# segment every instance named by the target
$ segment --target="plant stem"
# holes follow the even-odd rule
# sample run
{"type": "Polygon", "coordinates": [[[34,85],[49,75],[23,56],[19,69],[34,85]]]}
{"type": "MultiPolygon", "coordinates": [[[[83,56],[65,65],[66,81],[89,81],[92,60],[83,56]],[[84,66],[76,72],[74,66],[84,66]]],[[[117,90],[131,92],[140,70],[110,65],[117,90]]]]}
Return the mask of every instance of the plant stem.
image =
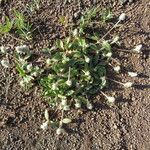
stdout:
{"type": "Polygon", "coordinates": [[[118,81],[108,78],[106,78],[114,82],[119,84],[124,85],[124,83],[118,81]]]}
{"type": "Polygon", "coordinates": [[[108,97],[104,92],[100,91],[104,97],[105,95],[106,99],[108,97]]]}
{"type": "Polygon", "coordinates": [[[115,25],[102,37],[101,40],[105,38],[116,26],[120,23],[120,19],[119,21],[117,21],[115,25]]]}
{"type": "Polygon", "coordinates": [[[62,109],[61,113],[62,112],[60,123],[59,126],[60,129],[62,127],[63,123],[64,114],[64,110],[62,109]]]}
{"type": "Polygon", "coordinates": [[[69,71],[68,78],[68,82],[70,80],[70,76],[71,68],[69,66],[69,71]]]}
{"type": "Polygon", "coordinates": [[[114,28],[120,23],[120,20],[118,20],[115,24],[103,37],[98,41],[96,42],[98,43],[102,41],[114,28]]]}

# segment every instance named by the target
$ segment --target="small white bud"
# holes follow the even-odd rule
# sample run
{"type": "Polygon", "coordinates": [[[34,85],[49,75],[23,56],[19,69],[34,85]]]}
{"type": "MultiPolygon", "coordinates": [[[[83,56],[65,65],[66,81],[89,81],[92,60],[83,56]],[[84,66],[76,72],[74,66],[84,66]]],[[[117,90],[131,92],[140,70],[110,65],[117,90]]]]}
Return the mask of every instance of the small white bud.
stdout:
{"type": "Polygon", "coordinates": [[[85,57],[85,62],[89,63],[90,62],[90,58],[86,56],[85,57]]]}
{"type": "Polygon", "coordinates": [[[133,83],[132,82],[128,82],[124,84],[124,87],[127,88],[132,87],[133,83]]]}
{"type": "Polygon", "coordinates": [[[28,64],[30,65],[27,65],[27,70],[30,71],[32,70],[32,64],[28,64]]]}
{"type": "Polygon", "coordinates": [[[10,66],[10,64],[8,60],[4,59],[1,61],[1,65],[6,68],[9,68],[10,66]]]}
{"type": "Polygon", "coordinates": [[[40,127],[41,128],[44,130],[46,130],[48,127],[49,121],[47,121],[43,123],[40,127]]]}
{"type": "Polygon", "coordinates": [[[67,100],[65,99],[63,99],[61,103],[61,104],[65,106],[66,104],[67,106],[67,100]]]}
{"type": "Polygon", "coordinates": [[[81,108],[81,104],[80,103],[76,103],[75,106],[75,108],[78,108],[76,109],[81,108]]]}
{"type": "Polygon", "coordinates": [[[63,108],[63,110],[67,111],[70,110],[70,106],[68,105],[64,105],[63,108]]]}
{"type": "Polygon", "coordinates": [[[89,76],[90,74],[89,70],[88,72],[87,70],[85,73],[86,76],[89,76]]]}
{"type": "Polygon", "coordinates": [[[77,36],[78,32],[78,30],[76,29],[74,29],[73,34],[74,37],[77,36]]]}
{"type": "Polygon", "coordinates": [[[138,45],[132,50],[135,52],[140,53],[142,48],[142,44],[138,45]]]}
{"type": "Polygon", "coordinates": [[[70,86],[72,85],[72,81],[71,80],[67,80],[66,83],[69,87],[70,86]]]}
{"type": "Polygon", "coordinates": [[[105,56],[109,58],[112,57],[112,53],[110,52],[105,55],[105,56]]]}
{"type": "Polygon", "coordinates": [[[65,132],[65,130],[61,128],[59,128],[56,130],[56,134],[59,135],[65,132]]]}
{"type": "Polygon", "coordinates": [[[119,73],[120,69],[121,69],[120,66],[117,66],[113,68],[115,72],[119,73]]]}
{"type": "Polygon", "coordinates": [[[21,45],[23,46],[18,46],[15,48],[17,52],[17,53],[22,54],[27,53],[29,51],[29,47],[25,45],[21,45]]]}
{"type": "Polygon", "coordinates": [[[25,84],[24,80],[21,80],[19,84],[20,84],[21,87],[24,87],[25,85],[25,84]]]}
{"type": "Polygon", "coordinates": [[[128,75],[132,77],[136,77],[138,74],[135,72],[128,72],[128,75]]]}
{"type": "Polygon", "coordinates": [[[93,107],[92,104],[88,102],[87,104],[87,108],[90,110],[94,108],[93,107]]]}
{"type": "Polygon", "coordinates": [[[31,74],[31,75],[35,77],[39,76],[38,75],[38,73],[36,71],[31,74]]]}
{"type": "Polygon", "coordinates": [[[46,61],[46,64],[49,65],[51,64],[51,59],[48,58],[46,61]]]}
{"type": "Polygon", "coordinates": [[[115,102],[115,98],[113,97],[108,96],[107,99],[109,103],[114,103],[115,102]]]}
{"type": "Polygon", "coordinates": [[[1,53],[6,53],[8,49],[8,47],[1,46],[0,49],[1,53]]]}
{"type": "Polygon", "coordinates": [[[55,84],[56,83],[52,84],[52,90],[56,90],[57,89],[57,85],[55,84]]]}
{"type": "Polygon", "coordinates": [[[119,16],[119,21],[121,21],[125,20],[126,15],[127,14],[123,13],[119,16]]]}

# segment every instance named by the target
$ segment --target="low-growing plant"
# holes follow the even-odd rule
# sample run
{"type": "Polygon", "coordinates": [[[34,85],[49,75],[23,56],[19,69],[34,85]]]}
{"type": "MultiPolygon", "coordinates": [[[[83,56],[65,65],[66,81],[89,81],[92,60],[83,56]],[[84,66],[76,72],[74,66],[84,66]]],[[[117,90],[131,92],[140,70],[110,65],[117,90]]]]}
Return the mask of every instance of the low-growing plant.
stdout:
{"type": "Polygon", "coordinates": [[[3,35],[11,35],[9,34],[13,29],[22,39],[31,40],[32,38],[31,30],[32,26],[33,25],[28,24],[30,23],[28,22],[23,14],[16,10],[14,10],[14,17],[13,19],[9,19],[6,15],[5,20],[5,22],[0,24],[0,34],[3,35]]]}
{"type": "MultiPolygon", "coordinates": [[[[58,127],[56,133],[60,134],[64,132],[63,125],[71,122],[71,119],[65,117],[65,111],[69,111],[73,108],[78,109],[85,107],[90,110],[93,108],[91,97],[92,95],[100,92],[106,99],[107,105],[112,105],[115,101],[115,97],[106,95],[102,90],[107,86],[108,80],[119,84],[126,88],[132,87],[133,83],[129,82],[124,83],[108,78],[107,67],[108,65],[111,66],[116,73],[119,73],[121,69],[120,64],[117,60],[112,57],[113,51],[112,45],[117,44],[119,39],[118,36],[113,38],[109,37],[106,41],[105,39],[108,34],[122,21],[126,18],[124,13],[119,16],[119,19],[115,25],[107,32],[103,35],[98,34],[94,32],[89,33],[87,30],[88,26],[93,22],[93,18],[95,18],[99,9],[95,8],[88,11],[84,14],[76,25],[72,26],[73,29],[69,36],[62,39],[57,40],[52,48],[43,50],[49,53],[48,57],[45,61],[45,66],[41,68],[28,61],[31,55],[29,48],[25,45],[16,47],[16,51],[15,56],[16,67],[22,79],[20,85],[24,87],[32,87],[36,80],[41,86],[43,90],[43,95],[47,100],[51,107],[57,110],[60,110],[62,114],[59,123],[54,121],[49,115],[48,111],[45,109],[45,117],[46,121],[41,126],[42,129],[47,129],[49,124],[54,127],[58,127]],[[111,64],[111,61],[115,61],[116,65],[115,66],[111,64]]],[[[131,51],[139,53],[143,45],[138,45],[131,51]]],[[[106,17],[102,18],[102,21],[106,22],[111,16],[109,11],[105,16],[109,16],[108,18],[106,17]]],[[[134,77],[138,75],[136,72],[128,72],[128,76],[134,77]]],[[[4,60],[0,63],[5,67],[9,67],[7,62],[4,60]]],[[[4,54],[5,49],[1,46],[1,50],[4,54]]],[[[129,51],[123,50],[127,52],[129,51]]],[[[20,22],[16,23],[19,24],[20,22]]]]}
{"type": "Polygon", "coordinates": [[[6,15],[5,19],[5,23],[3,25],[1,22],[0,27],[0,34],[5,34],[9,32],[10,32],[11,28],[12,30],[13,25],[13,21],[11,21],[6,15]]]}
{"type": "Polygon", "coordinates": [[[27,3],[26,9],[29,15],[35,11],[40,9],[40,5],[41,1],[39,0],[32,0],[28,5],[27,3]]]}

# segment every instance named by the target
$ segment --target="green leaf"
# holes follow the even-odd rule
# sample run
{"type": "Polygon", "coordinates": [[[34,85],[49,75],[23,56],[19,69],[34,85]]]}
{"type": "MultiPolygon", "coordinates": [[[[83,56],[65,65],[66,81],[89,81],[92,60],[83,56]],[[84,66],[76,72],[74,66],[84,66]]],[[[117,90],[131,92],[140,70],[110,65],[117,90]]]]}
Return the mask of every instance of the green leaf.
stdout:
{"type": "Polygon", "coordinates": [[[110,9],[103,9],[101,16],[102,20],[104,23],[109,20],[113,18],[113,14],[110,9]]]}
{"type": "Polygon", "coordinates": [[[57,40],[56,43],[57,48],[64,50],[64,44],[62,40],[57,40]]]}
{"type": "Polygon", "coordinates": [[[72,120],[68,118],[64,118],[62,121],[64,124],[68,124],[72,122],[72,120]]]}
{"type": "Polygon", "coordinates": [[[79,38],[78,37],[78,42],[79,46],[83,47],[87,47],[85,46],[87,45],[85,39],[79,38]]]}
{"type": "Polygon", "coordinates": [[[23,77],[26,76],[26,72],[18,65],[20,64],[16,64],[16,68],[20,75],[21,76],[23,77]]]}
{"type": "Polygon", "coordinates": [[[7,17],[5,17],[6,21],[4,25],[2,24],[0,24],[0,34],[4,34],[10,32],[11,28],[12,30],[13,25],[13,21],[12,21],[7,17]]]}
{"type": "Polygon", "coordinates": [[[111,51],[111,45],[107,42],[109,41],[103,41],[102,45],[102,49],[104,49],[108,51],[111,51]]]}

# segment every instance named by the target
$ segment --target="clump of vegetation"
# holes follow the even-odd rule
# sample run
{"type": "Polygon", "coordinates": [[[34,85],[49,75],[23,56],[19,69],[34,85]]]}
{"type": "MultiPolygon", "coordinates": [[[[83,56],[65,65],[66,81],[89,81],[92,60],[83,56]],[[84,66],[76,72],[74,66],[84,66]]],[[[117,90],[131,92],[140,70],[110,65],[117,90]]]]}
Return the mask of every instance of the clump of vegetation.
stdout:
{"type": "Polygon", "coordinates": [[[30,16],[30,13],[36,12],[35,11],[40,9],[40,5],[41,1],[39,0],[32,0],[28,5],[27,3],[26,10],[30,16]]]}
{"type": "MultiPolygon", "coordinates": [[[[107,78],[107,65],[111,66],[118,74],[121,69],[120,64],[112,57],[113,51],[111,46],[118,43],[119,37],[111,38],[105,41],[105,37],[122,21],[125,20],[125,13],[121,14],[117,22],[106,34],[102,35],[97,34],[94,32],[87,32],[87,30],[93,23],[93,21],[97,14],[98,10],[97,8],[88,11],[84,14],[76,25],[71,26],[72,31],[67,38],[66,36],[64,39],[58,39],[52,48],[48,49],[49,57],[45,62],[45,66],[41,68],[28,62],[31,55],[29,48],[25,45],[16,47],[16,51],[15,56],[16,67],[22,79],[20,83],[21,86],[27,88],[31,87],[35,82],[33,81],[38,81],[41,86],[43,90],[43,95],[47,100],[53,109],[60,110],[62,114],[59,123],[51,120],[49,114],[47,110],[45,110],[45,117],[46,121],[41,126],[42,129],[47,129],[49,124],[54,127],[58,127],[56,133],[60,134],[64,132],[63,125],[71,122],[71,118],[65,118],[65,111],[69,111],[73,108],[78,109],[85,107],[90,110],[93,108],[92,102],[90,96],[99,92],[106,98],[106,102],[111,105],[115,102],[115,97],[106,95],[102,90],[107,86],[108,80],[119,84],[127,88],[132,87],[133,83],[131,82],[122,83],[122,82],[107,78]],[[110,61],[115,60],[116,66],[112,65],[110,61]]],[[[105,11],[99,15],[103,22],[105,22],[112,18],[112,13],[109,11],[105,11]]],[[[139,53],[143,45],[138,45],[131,51],[139,53]]],[[[3,60],[2,65],[7,68],[9,67],[9,63],[3,60]]],[[[134,72],[127,72],[132,77],[139,75],[134,72]]],[[[19,20],[15,25],[21,27],[19,20]]],[[[4,47],[1,47],[1,51],[2,51],[4,55],[4,47]]]]}
{"type": "Polygon", "coordinates": [[[27,21],[25,16],[23,14],[16,10],[14,10],[14,17],[13,19],[9,19],[6,15],[5,20],[5,22],[0,24],[0,34],[3,35],[8,35],[12,37],[12,35],[10,35],[10,32],[13,31],[18,34],[20,38],[27,40],[31,40],[32,39],[32,35],[31,31],[32,25],[30,25],[28,21],[27,21]]]}

